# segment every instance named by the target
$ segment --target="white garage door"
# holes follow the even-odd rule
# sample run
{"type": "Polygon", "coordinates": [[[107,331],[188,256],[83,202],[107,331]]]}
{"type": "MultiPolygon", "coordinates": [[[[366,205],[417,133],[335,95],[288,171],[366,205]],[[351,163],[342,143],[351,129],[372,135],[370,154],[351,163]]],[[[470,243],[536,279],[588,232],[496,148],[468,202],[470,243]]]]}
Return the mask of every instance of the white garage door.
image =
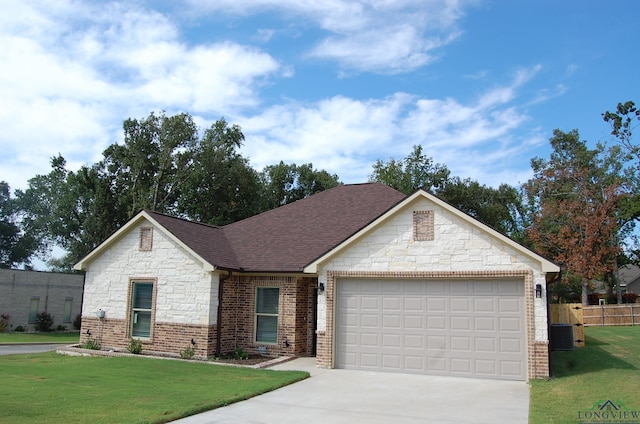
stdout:
{"type": "Polygon", "coordinates": [[[527,366],[526,332],[524,306],[524,285],[522,281],[502,280],[381,280],[341,279],[336,282],[337,290],[336,321],[336,367],[340,368],[520,380],[526,380],[527,366]]]}

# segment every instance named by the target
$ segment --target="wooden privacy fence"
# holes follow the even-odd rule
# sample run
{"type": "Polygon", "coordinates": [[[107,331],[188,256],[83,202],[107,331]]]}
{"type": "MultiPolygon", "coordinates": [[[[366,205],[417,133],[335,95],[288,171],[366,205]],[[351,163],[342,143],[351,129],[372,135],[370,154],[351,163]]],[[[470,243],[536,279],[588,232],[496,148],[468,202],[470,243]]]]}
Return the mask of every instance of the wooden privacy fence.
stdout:
{"type": "Polygon", "coordinates": [[[575,347],[585,347],[584,337],[584,333],[583,308],[582,304],[576,303],[570,304],[549,304],[549,312],[550,324],[569,324],[573,326],[573,338],[575,347]]]}
{"type": "Polygon", "coordinates": [[[629,303],[620,305],[597,305],[584,307],[584,326],[603,326],[640,325],[640,304],[629,303]]]}

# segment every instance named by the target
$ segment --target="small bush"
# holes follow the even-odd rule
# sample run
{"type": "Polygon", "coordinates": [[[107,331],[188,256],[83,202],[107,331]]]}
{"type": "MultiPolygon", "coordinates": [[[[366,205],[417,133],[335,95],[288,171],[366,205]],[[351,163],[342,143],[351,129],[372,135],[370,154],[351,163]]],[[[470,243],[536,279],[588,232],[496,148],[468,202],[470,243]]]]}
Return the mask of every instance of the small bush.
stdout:
{"type": "Polygon", "coordinates": [[[135,354],[140,354],[142,351],[142,344],[140,340],[135,339],[131,338],[130,341],[127,346],[127,349],[130,353],[135,354]]]}
{"type": "Polygon", "coordinates": [[[21,325],[17,326],[14,330],[16,332],[23,332],[27,331],[24,329],[26,328],[21,325]]]}
{"type": "Polygon", "coordinates": [[[4,332],[6,329],[9,323],[10,315],[5,314],[1,314],[3,315],[0,315],[0,333],[4,332]]]}
{"type": "Polygon", "coordinates": [[[51,331],[54,320],[54,318],[51,314],[46,311],[38,313],[36,318],[35,327],[36,331],[46,332],[51,331]]]}
{"type": "Polygon", "coordinates": [[[245,360],[249,358],[249,354],[245,351],[241,347],[237,346],[234,351],[234,355],[233,353],[234,359],[242,360],[245,360]]]}
{"type": "Polygon", "coordinates": [[[67,327],[62,325],[58,325],[56,329],[56,331],[66,331],[67,329],[67,327]]]}
{"type": "Polygon", "coordinates": [[[638,298],[638,294],[632,293],[623,293],[622,296],[622,302],[625,303],[635,303],[637,298],[638,298]]]}
{"type": "Polygon", "coordinates": [[[194,345],[188,344],[184,349],[180,351],[180,357],[183,359],[191,359],[193,358],[195,354],[195,350],[193,346],[194,345]]]}
{"type": "Polygon", "coordinates": [[[80,330],[81,328],[81,314],[77,314],[73,322],[73,326],[75,330],[80,330]]]}
{"type": "Polygon", "coordinates": [[[101,348],[100,344],[97,339],[88,338],[85,342],[80,345],[81,348],[93,350],[100,350],[101,348]]]}

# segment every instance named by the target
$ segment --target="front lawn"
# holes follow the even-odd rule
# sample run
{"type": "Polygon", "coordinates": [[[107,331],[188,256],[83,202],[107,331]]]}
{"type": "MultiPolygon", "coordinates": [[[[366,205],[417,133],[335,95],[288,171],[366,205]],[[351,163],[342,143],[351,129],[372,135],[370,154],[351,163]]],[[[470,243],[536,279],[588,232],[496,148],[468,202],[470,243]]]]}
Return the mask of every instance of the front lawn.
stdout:
{"type": "Polygon", "coordinates": [[[0,423],[25,423],[44,422],[69,423],[73,422],[110,423],[163,423],[249,398],[306,378],[308,372],[259,370],[202,363],[133,357],[76,357],[45,353],[45,354],[0,356],[0,394],[1,404],[0,423]]]}
{"type": "Polygon", "coordinates": [[[73,332],[16,332],[0,333],[0,344],[5,343],[64,343],[73,344],[79,342],[79,331],[73,332]]]}
{"type": "MultiPolygon", "coordinates": [[[[552,352],[552,379],[531,381],[531,389],[529,423],[533,424],[544,423],[576,423],[599,411],[598,405],[609,400],[618,405],[609,411],[633,413],[640,410],[640,327],[623,326],[625,327],[585,327],[586,346],[569,352],[552,352]]],[[[638,417],[632,422],[640,422],[638,417]]]]}

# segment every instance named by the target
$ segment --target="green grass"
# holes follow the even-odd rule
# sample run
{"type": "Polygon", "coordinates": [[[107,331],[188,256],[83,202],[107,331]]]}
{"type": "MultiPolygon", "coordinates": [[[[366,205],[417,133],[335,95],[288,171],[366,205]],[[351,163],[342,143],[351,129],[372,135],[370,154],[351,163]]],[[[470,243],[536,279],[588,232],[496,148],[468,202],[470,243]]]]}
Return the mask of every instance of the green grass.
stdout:
{"type": "Polygon", "coordinates": [[[308,377],[307,372],[261,370],[215,365],[204,363],[130,357],[75,357],[46,353],[45,354],[0,356],[0,423],[10,423],[15,424],[41,422],[64,423],[78,422],[105,423],[162,423],[246,399],[308,377]]]}
{"type": "Polygon", "coordinates": [[[568,352],[552,352],[552,378],[548,380],[537,380],[531,381],[530,409],[529,424],[548,423],[578,423],[578,412],[590,410],[597,401],[620,401],[626,407],[635,411],[640,411],[640,327],[585,327],[585,347],[568,352]]]}
{"type": "Polygon", "coordinates": [[[79,332],[40,332],[36,333],[34,332],[26,333],[18,332],[0,333],[0,343],[68,343],[70,344],[79,342],[79,332]]]}

